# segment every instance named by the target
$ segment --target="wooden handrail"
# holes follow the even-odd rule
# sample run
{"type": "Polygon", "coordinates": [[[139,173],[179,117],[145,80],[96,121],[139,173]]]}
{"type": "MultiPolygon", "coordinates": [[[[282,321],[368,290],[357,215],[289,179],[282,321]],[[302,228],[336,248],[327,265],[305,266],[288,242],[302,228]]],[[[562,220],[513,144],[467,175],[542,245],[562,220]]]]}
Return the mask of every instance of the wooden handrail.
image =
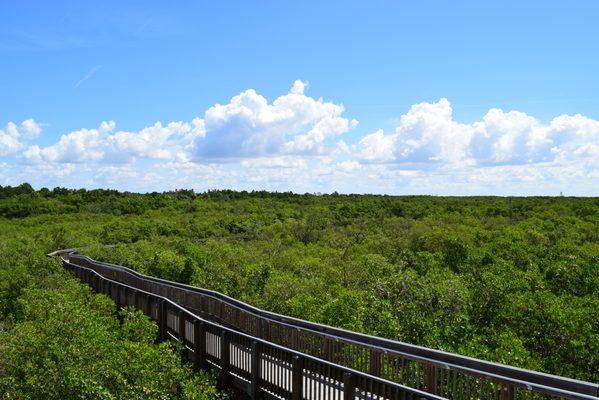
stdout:
{"type": "Polygon", "coordinates": [[[184,347],[185,355],[197,365],[219,372],[219,383],[227,388],[232,387],[254,399],[263,398],[345,400],[403,399],[448,400],[444,398],[322,360],[246,334],[198,316],[169,299],[105,277],[93,269],[78,265],[63,258],[63,266],[82,281],[92,286],[94,291],[105,294],[114,299],[119,298],[123,301],[122,306],[132,306],[140,309],[159,324],[162,339],[179,341],[184,347]],[[349,375],[360,383],[348,388],[343,385],[343,377],[349,375]]]}
{"type": "Polygon", "coordinates": [[[476,393],[479,398],[495,398],[500,395],[502,399],[523,398],[535,393],[563,398],[578,399],[599,399],[599,385],[591,383],[476,359],[455,354],[359,333],[302,320],[262,310],[217,292],[143,275],[126,267],[96,261],[86,256],[78,255],[70,249],[52,254],[62,256],[65,262],[92,269],[102,276],[172,300],[194,313],[258,338],[356,370],[411,386],[417,389],[452,398],[467,397],[476,393]]]}

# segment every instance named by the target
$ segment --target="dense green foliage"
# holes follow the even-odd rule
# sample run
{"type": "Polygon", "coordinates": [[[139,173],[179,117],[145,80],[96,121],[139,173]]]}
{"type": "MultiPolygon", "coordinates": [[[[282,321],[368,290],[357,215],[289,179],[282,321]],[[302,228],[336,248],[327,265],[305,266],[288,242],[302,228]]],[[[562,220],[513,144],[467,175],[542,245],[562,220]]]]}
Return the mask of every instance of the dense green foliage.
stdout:
{"type": "Polygon", "coordinates": [[[0,189],[0,223],[6,237],[16,232],[27,236],[29,242],[44,241],[55,248],[82,247],[84,253],[98,259],[122,264],[152,275],[214,289],[268,310],[319,322],[476,357],[592,381],[599,381],[599,198],[512,198],[480,197],[458,198],[324,195],[320,196],[283,193],[216,191],[199,194],[189,191],[142,195],[109,191],[34,190],[25,187],[0,189]]]}
{"type": "Polygon", "coordinates": [[[107,296],[92,294],[90,288],[69,277],[57,261],[45,257],[45,253],[55,245],[58,235],[44,231],[46,225],[24,220],[0,221],[0,399],[161,399],[218,399],[224,397],[216,391],[213,380],[204,373],[194,372],[188,364],[182,364],[179,350],[169,343],[155,344],[157,326],[142,313],[131,309],[121,310],[119,316],[113,302],[107,296]]]}

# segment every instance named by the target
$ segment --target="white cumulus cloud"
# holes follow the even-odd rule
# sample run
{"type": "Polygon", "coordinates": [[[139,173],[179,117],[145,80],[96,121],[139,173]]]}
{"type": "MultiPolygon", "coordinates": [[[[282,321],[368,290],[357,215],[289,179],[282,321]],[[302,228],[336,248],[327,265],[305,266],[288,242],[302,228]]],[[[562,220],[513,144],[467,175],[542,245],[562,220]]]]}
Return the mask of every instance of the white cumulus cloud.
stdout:
{"type": "Polygon", "coordinates": [[[41,128],[37,122],[32,119],[27,119],[19,125],[9,121],[4,130],[0,129],[0,156],[8,156],[16,153],[25,147],[25,142],[38,136],[41,132],[41,128]]]}
{"type": "Polygon", "coordinates": [[[434,103],[425,102],[412,106],[406,114],[402,115],[395,132],[387,134],[380,130],[367,135],[361,139],[356,147],[355,155],[364,162],[377,163],[391,163],[411,165],[424,169],[436,168],[505,165],[516,165],[554,162],[560,159],[579,160],[583,157],[592,157],[599,142],[599,122],[580,115],[563,115],[556,117],[548,124],[544,124],[535,118],[519,111],[504,111],[500,109],[490,109],[481,120],[466,124],[454,120],[450,102],[444,98],[434,103]]]}
{"type": "Polygon", "coordinates": [[[27,161],[35,163],[45,162],[58,163],[98,163],[121,164],[131,163],[139,159],[187,160],[192,152],[193,144],[196,139],[204,135],[204,127],[202,119],[196,118],[191,123],[179,122],[172,122],[165,125],[159,122],[135,132],[120,131],[114,132],[116,124],[112,121],[102,122],[99,128],[91,129],[83,129],[63,135],[56,144],[42,148],[36,145],[31,146],[23,152],[23,156],[27,161]]]}
{"type": "Polygon", "coordinates": [[[217,104],[206,111],[204,120],[206,135],[196,141],[196,154],[199,160],[234,159],[293,154],[315,155],[325,153],[326,139],[342,134],[357,125],[357,121],[343,118],[344,106],[304,95],[306,84],[297,80],[288,93],[277,98],[272,103],[252,89],[233,97],[229,103],[224,105],[217,104]]]}
{"type": "Polygon", "coordinates": [[[359,143],[358,157],[368,162],[388,162],[392,161],[420,165],[432,165],[442,163],[457,163],[464,162],[468,157],[468,145],[477,127],[476,125],[461,124],[453,120],[450,102],[443,98],[434,104],[425,102],[413,105],[407,113],[401,116],[399,124],[393,134],[386,134],[381,130],[365,136],[359,143]]]}

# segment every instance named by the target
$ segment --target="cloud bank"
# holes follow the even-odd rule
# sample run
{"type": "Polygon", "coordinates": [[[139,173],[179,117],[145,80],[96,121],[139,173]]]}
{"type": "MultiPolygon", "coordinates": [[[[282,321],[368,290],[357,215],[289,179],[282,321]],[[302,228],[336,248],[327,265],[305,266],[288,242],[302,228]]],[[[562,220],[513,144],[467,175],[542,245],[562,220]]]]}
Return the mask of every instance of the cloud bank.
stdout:
{"type": "Polygon", "coordinates": [[[599,195],[599,121],[580,115],[558,115],[546,124],[521,111],[492,108],[479,120],[471,123],[456,122],[449,99],[415,104],[399,117],[397,125],[390,133],[383,130],[359,134],[357,121],[349,116],[342,104],[308,96],[306,82],[296,81],[288,92],[270,102],[252,88],[235,96],[226,104],[216,104],[191,121],[159,122],[136,131],[119,131],[114,121],[103,121],[98,127],[86,128],[63,134],[55,143],[45,146],[35,143],[43,128],[31,118],[18,124],[10,122],[0,132],[0,184],[15,184],[25,180],[38,186],[111,187],[128,190],[147,191],[189,187],[201,190],[217,188],[288,190],[299,192],[339,192],[465,194],[558,194],[599,195]]]}
{"type": "Polygon", "coordinates": [[[480,121],[469,124],[463,124],[453,120],[453,112],[449,100],[443,98],[435,103],[422,103],[413,105],[407,113],[401,116],[399,124],[393,133],[387,134],[380,130],[362,138],[357,147],[357,157],[365,162],[376,163],[392,163],[402,165],[409,165],[426,170],[443,167],[478,167],[508,165],[515,166],[548,163],[566,159],[573,161],[587,161],[599,155],[599,122],[580,115],[563,115],[553,118],[549,124],[543,124],[533,117],[518,111],[505,112],[500,109],[490,109],[480,121]]]}

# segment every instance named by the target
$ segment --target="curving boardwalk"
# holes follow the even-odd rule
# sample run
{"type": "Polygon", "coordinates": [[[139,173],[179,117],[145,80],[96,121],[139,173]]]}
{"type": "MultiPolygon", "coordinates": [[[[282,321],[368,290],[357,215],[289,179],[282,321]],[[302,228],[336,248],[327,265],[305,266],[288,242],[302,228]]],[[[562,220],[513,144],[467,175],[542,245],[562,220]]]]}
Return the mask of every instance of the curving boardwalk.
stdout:
{"type": "Polygon", "coordinates": [[[495,399],[499,400],[557,398],[599,400],[599,385],[512,367],[330,327],[264,311],[216,292],[146,276],[124,267],[100,262],[75,254],[74,249],[56,251],[49,255],[61,257],[65,268],[74,272],[77,277],[92,286],[95,291],[109,295],[120,306],[136,306],[158,323],[162,340],[178,340],[185,345],[188,357],[200,367],[218,370],[222,386],[235,388],[252,398],[271,397],[281,399],[413,399],[495,399]]]}

